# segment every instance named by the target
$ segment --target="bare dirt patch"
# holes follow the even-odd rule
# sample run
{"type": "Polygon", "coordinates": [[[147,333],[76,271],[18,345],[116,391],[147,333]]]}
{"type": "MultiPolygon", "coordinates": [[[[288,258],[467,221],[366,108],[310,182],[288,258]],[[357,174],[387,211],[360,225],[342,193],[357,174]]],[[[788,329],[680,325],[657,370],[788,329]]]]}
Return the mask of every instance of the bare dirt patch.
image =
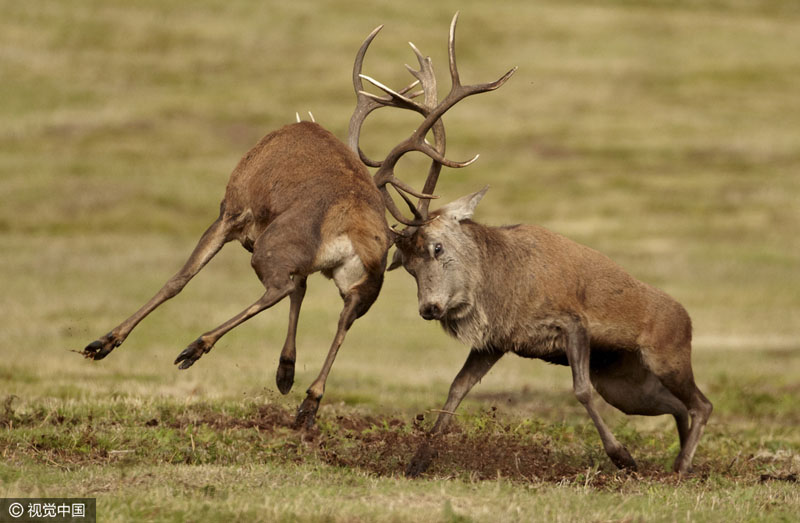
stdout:
{"type": "MultiPolygon", "coordinates": [[[[0,452],[11,461],[31,460],[61,467],[105,462],[130,464],[169,463],[237,465],[261,462],[309,463],[320,462],[336,467],[356,469],[378,476],[401,477],[419,448],[428,445],[434,457],[423,477],[478,481],[499,479],[528,484],[569,483],[615,490],[630,481],[646,480],[670,484],[684,481],[668,472],[666,462],[672,458],[663,439],[642,440],[630,449],[638,459],[638,473],[619,472],[608,460],[599,445],[574,429],[544,426],[518,417],[504,418],[495,407],[457,421],[449,433],[435,439],[428,437],[424,417],[375,416],[348,409],[322,411],[317,425],[308,430],[293,430],[294,410],[277,404],[157,404],[140,408],[57,412],[40,409],[17,415],[10,406],[5,414],[5,431],[0,442],[0,452]]],[[[691,480],[700,482],[713,475],[756,482],[796,482],[796,470],[776,458],[770,461],[739,453],[734,460],[709,457],[697,460],[691,480]]]]}
{"type": "Polygon", "coordinates": [[[250,416],[240,417],[225,413],[204,411],[180,415],[167,425],[183,430],[193,426],[205,425],[216,430],[257,429],[263,434],[264,442],[275,447],[274,441],[279,435],[282,452],[273,452],[271,458],[296,462],[309,460],[312,456],[332,466],[360,469],[379,476],[402,476],[411,458],[423,444],[432,443],[436,456],[426,476],[443,478],[464,477],[477,481],[501,478],[517,482],[568,482],[579,481],[585,485],[602,486],[631,477],[647,477],[658,480],[667,480],[672,476],[656,466],[645,463],[638,474],[621,473],[608,463],[595,463],[593,456],[572,456],[556,442],[499,422],[494,409],[489,409],[478,422],[479,428],[465,427],[456,423],[450,432],[432,442],[421,423],[422,415],[410,421],[396,417],[381,417],[353,413],[328,417],[323,414],[318,425],[309,430],[293,430],[294,412],[271,403],[256,407],[250,416]]]}
{"type": "MultiPolygon", "coordinates": [[[[270,432],[277,428],[291,428],[294,420],[292,413],[286,409],[274,404],[264,404],[255,408],[251,415],[243,417],[227,413],[204,409],[200,410],[196,409],[190,412],[177,415],[174,420],[167,421],[164,425],[178,429],[184,429],[189,426],[205,425],[217,429],[242,429],[257,428],[264,431],[270,432]]],[[[161,423],[156,417],[145,423],[150,426],[157,426],[161,423]]]]}

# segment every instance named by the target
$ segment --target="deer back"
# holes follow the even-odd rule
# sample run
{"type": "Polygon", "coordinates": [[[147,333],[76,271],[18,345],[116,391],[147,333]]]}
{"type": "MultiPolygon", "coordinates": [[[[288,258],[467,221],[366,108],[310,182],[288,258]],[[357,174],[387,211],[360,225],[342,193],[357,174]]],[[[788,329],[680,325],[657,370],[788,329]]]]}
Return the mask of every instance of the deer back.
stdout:
{"type": "Polygon", "coordinates": [[[326,258],[333,259],[338,246],[349,241],[366,268],[378,270],[393,239],[385,220],[383,198],[363,163],[347,146],[318,124],[309,121],[285,126],[267,135],[242,158],[231,174],[222,205],[223,212],[230,216],[240,216],[242,224],[236,232],[237,239],[251,251],[254,242],[269,226],[279,220],[282,226],[304,231],[303,236],[316,254],[310,271],[326,269],[326,258]]]}
{"type": "Polygon", "coordinates": [[[599,252],[539,226],[525,225],[490,227],[471,221],[471,213],[453,214],[452,204],[431,214],[437,219],[415,231],[411,238],[397,243],[402,263],[417,281],[420,312],[440,321],[448,332],[474,347],[495,346],[512,347],[521,351],[560,350],[560,329],[564,319],[578,319],[586,325],[594,346],[622,349],[633,349],[661,337],[676,336],[684,339],[691,336],[691,324],[684,308],[665,293],[636,279],[609,258],[599,252]],[[436,304],[437,314],[431,313],[431,304],[436,304]]]}

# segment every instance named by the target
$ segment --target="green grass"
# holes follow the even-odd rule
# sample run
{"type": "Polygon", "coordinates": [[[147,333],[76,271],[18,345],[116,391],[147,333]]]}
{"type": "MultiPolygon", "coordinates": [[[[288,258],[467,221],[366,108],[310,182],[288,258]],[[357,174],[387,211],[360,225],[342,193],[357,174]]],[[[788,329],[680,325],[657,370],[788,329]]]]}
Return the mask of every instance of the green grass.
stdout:
{"type": "MultiPolygon", "coordinates": [[[[800,97],[800,7],[789,1],[510,1],[488,7],[485,2],[334,2],[156,1],[0,2],[0,311],[0,400],[11,398],[0,410],[0,496],[97,496],[100,520],[518,521],[635,520],[792,520],[800,508],[796,477],[800,470],[800,341],[800,235],[800,97]],[[312,276],[301,316],[295,390],[283,398],[273,384],[289,306],[284,302],[230,333],[188,372],[177,372],[171,362],[190,340],[238,312],[263,293],[244,250],[230,244],[182,293],[143,322],[114,354],[95,364],[73,354],[137,309],[183,262],[206,226],[215,218],[228,175],[240,156],[263,135],[310,110],[321,124],[343,138],[354,101],[350,78],[353,53],[372,27],[387,24],[369,52],[364,72],[396,87],[408,83],[403,64],[414,60],[407,39],[433,57],[445,93],[447,23],[459,9],[458,60],[464,82],[490,81],[515,64],[520,69],[502,89],[463,102],[446,116],[449,156],[459,160],[481,152],[480,160],[465,170],[445,170],[437,189],[444,202],[491,184],[475,218],[490,223],[536,222],[605,252],[641,279],[665,289],[685,305],[694,319],[696,379],[716,407],[696,457],[696,473],[681,481],[666,473],[678,447],[671,419],[626,417],[606,406],[603,415],[643,468],[639,477],[616,472],[603,454],[596,431],[570,391],[569,369],[508,357],[466,398],[446,452],[426,477],[410,482],[401,473],[467,353],[466,349],[418,317],[413,279],[399,272],[388,274],[382,295],[367,316],[355,323],[334,365],[315,432],[302,435],[285,426],[323,361],[342,304],[332,283],[312,276]]],[[[372,157],[387,151],[415,126],[415,117],[385,110],[366,123],[362,145],[372,157]]],[[[420,186],[426,164],[410,157],[399,167],[400,176],[420,186]]]]}
{"type": "MultiPolygon", "coordinates": [[[[285,519],[453,520],[458,516],[476,520],[507,519],[621,519],[668,520],[677,518],[739,520],[767,517],[790,520],[800,501],[795,484],[786,480],[797,465],[797,440],[786,425],[757,432],[734,423],[728,414],[708,429],[694,476],[681,480],[663,471],[675,452],[674,436],[657,431],[637,431],[620,422],[616,432],[640,459],[641,474],[617,473],[605,460],[592,427],[570,406],[562,423],[522,420],[520,410],[501,407],[487,411],[467,407],[461,417],[460,429],[448,437],[448,446],[425,480],[410,481],[401,477],[403,463],[421,439],[421,428],[402,418],[365,415],[363,409],[328,403],[317,429],[307,433],[288,428],[292,415],[280,400],[257,397],[236,401],[176,400],[122,396],[110,399],[36,401],[7,410],[2,422],[8,427],[0,441],[6,462],[0,468],[6,494],[95,496],[103,520],[158,519],[174,520],[285,519]],[[522,453],[526,450],[540,450],[541,457],[522,453]]],[[[536,419],[547,419],[546,411],[536,412],[536,419]]]]}

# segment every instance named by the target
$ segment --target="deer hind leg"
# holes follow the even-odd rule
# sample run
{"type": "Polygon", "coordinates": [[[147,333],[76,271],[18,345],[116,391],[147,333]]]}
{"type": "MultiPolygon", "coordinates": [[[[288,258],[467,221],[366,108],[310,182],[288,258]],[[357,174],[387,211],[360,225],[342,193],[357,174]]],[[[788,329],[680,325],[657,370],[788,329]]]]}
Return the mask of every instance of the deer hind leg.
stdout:
{"type": "Polygon", "coordinates": [[[267,290],[259,299],[237,315],[214,329],[203,334],[179,354],[174,363],[180,365],[180,369],[187,369],[204,354],[208,352],[223,335],[250,318],[275,304],[294,291],[296,286],[291,274],[298,272],[300,267],[307,266],[313,257],[313,247],[308,246],[302,239],[302,231],[291,228],[291,220],[280,216],[258,238],[254,244],[251,264],[267,290]]]}
{"type": "Polygon", "coordinates": [[[684,403],[673,394],[660,381],[643,363],[639,352],[621,351],[605,357],[609,360],[597,365],[592,360],[591,379],[598,393],[610,404],[627,414],[652,416],[667,414],[671,414],[675,419],[680,441],[681,449],[685,446],[689,432],[689,412],[684,403]]]}
{"type": "MultiPolygon", "coordinates": [[[[466,361],[451,385],[446,403],[442,408],[436,421],[429,433],[430,439],[442,433],[449,423],[455,411],[463,399],[475,384],[479,382],[501,357],[504,352],[487,349],[483,350],[472,349],[466,361]]],[[[405,471],[406,477],[417,477],[426,471],[438,453],[430,441],[425,441],[418,449],[405,471]]]]}
{"type": "Polygon", "coordinates": [[[294,380],[296,356],[296,336],[298,319],[300,310],[306,291],[306,276],[296,275],[293,278],[295,289],[290,295],[290,303],[289,320],[287,336],[279,358],[279,364],[276,376],[276,383],[280,392],[285,395],[291,390],[294,380]]]}
{"type": "MultiPolygon", "coordinates": [[[[686,343],[671,350],[650,350],[643,353],[643,361],[648,368],[670,392],[674,396],[681,401],[688,411],[688,416],[691,420],[691,425],[681,439],[681,449],[673,465],[673,471],[682,474],[689,472],[696,449],[705,427],[713,409],[713,405],[698,388],[695,383],[691,366],[690,345],[686,343]]],[[[680,433],[682,424],[686,425],[686,420],[678,422],[680,433]]]]}
{"type": "Polygon", "coordinates": [[[592,393],[593,389],[590,378],[590,349],[588,333],[579,320],[576,319],[567,323],[564,328],[566,336],[566,354],[572,372],[574,392],[577,398],[584,406],[597,429],[606,452],[613,463],[619,468],[624,468],[636,470],[637,466],[627,449],[619,442],[602,419],[593,403],[592,393]]]}
{"type": "Polygon", "coordinates": [[[366,271],[360,259],[354,255],[333,271],[333,278],[342,295],[344,302],[344,306],[340,315],[335,336],[321,370],[318,376],[307,390],[307,395],[298,409],[294,424],[295,428],[311,428],[315,422],[315,418],[325,387],[326,381],[339,349],[343,342],[347,332],[355,320],[365,314],[377,298],[383,282],[383,270],[378,270],[372,273],[366,271]]]}
{"type": "Polygon", "coordinates": [[[221,215],[204,233],[189,258],[181,269],[144,305],[132,315],[104,336],[86,346],[82,354],[87,358],[98,360],[102,359],[125,340],[134,327],[156,308],[164,302],[178,294],[185,286],[210,260],[222,247],[226,243],[232,239],[230,233],[238,224],[237,218],[221,215]]]}

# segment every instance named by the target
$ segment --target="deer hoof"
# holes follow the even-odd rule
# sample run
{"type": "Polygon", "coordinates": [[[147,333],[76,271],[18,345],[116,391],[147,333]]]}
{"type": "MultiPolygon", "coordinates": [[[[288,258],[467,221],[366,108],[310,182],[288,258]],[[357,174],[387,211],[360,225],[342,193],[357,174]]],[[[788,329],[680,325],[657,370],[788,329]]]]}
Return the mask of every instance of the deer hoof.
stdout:
{"type": "Polygon", "coordinates": [[[611,460],[619,469],[623,469],[633,471],[639,470],[635,461],[630,454],[624,447],[620,447],[616,452],[609,454],[611,460]]]}
{"type": "Polygon", "coordinates": [[[290,392],[294,381],[295,361],[281,358],[278,369],[277,370],[276,383],[279,390],[284,395],[290,392]]]}
{"type": "Polygon", "coordinates": [[[91,343],[85,347],[84,351],[80,353],[86,358],[96,360],[100,360],[107,356],[109,353],[121,344],[123,340],[118,338],[111,333],[109,333],[101,338],[91,343]]]}
{"type": "Polygon", "coordinates": [[[186,369],[193,365],[202,355],[210,351],[212,346],[204,342],[202,338],[198,338],[179,354],[174,363],[176,365],[180,363],[179,369],[186,369]]]}
{"type": "Polygon", "coordinates": [[[675,461],[673,467],[673,472],[674,472],[681,476],[693,473],[694,472],[693,468],[690,463],[686,463],[683,457],[680,453],[678,457],[675,461]]]}
{"type": "Polygon", "coordinates": [[[319,405],[319,399],[314,399],[307,396],[298,409],[295,421],[293,427],[295,429],[311,429],[315,423],[315,418],[319,405]]]}
{"type": "Polygon", "coordinates": [[[426,442],[421,445],[407,467],[405,473],[406,477],[411,478],[415,478],[419,476],[427,470],[431,464],[433,460],[437,457],[438,453],[435,448],[426,442]]]}

